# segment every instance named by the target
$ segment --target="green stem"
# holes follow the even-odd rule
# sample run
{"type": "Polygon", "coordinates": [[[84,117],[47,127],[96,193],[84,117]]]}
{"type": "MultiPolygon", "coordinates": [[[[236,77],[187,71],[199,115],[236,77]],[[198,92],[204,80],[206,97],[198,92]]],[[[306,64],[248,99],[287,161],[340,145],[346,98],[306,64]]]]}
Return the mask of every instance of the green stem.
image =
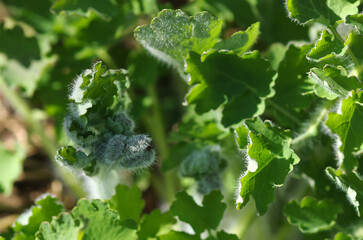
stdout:
{"type": "Polygon", "coordinates": [[[44,126],[38,120],[34,118],[33,112],[24,99],[21,98],[16,92],[9,88],[7,84],[0,75],[0,88],[2,92],[6,98],[15,110],[20,116],[27,124],[30,130],[30,132],[39,136],[41,143],[41,145],[51,160],[52,160],[53,164],[57,171],[54,171],[54,174],[65,182],[67,186],[71,188],[74,194],[78,196],[82,196],[84,195],[83,191],[75,178],[63,168],[56,163],[54,157],[58,148],[58,146],[56,142],[46,134],[44,126]]]}
{"type": "Polygon", "coordinates": [[[166,139],[166,137],[163,118],[162,119],[162,114],[159,100],[154,86],[147,88],[148,92],[148,93],[152,100],[152,115],[150,121],[150,125],[151,123],[150,129],[157,144],[158,151],[160,156],[160,161],[159,163],[161,164],[163,160],[169,156],[169,151],[166,139]]]}
{"type": "MultiPolygon", "coordinates": [[[[161,166],[163,160],[169,157],[169,149],[166,138],[164,123],[162,116],[162,113],[158,96],[154,85],[147,88],[148,94],[152,100],[152,114],[149,116],[144,116],[144,120],[155,142],[156,147],[158,151],[159,159],[159,166],[161,166]]],[[[178,185],[177,173],[173,170],[167,172],[163,174],[162,184],[160,184],[160,180],[161,176],[152,176],[151,182],[154,188],[167,202],[171,202],[174,198],[178,185]]]]}
{"type": "Polygon", "coordinates": [[[243,223],[238,224],[240,225],[239,233],[239,237],[240,239],[244,239],[247,232],[250,228],[254,222],[257,218],[256,210],[255,212],[253,208],[252,211],[250,210],[247,215],[242,218],[243,222],[243,223]]]}
{"type": "Polygon", "coordinates": [[[301,124],[301,121],[293,115],[283,108],[281,107],[277,104],[270,100],[269,99],[268,104],[271,106],[281,113],[284,114],[284,115],[295,123],[299,125],[301,124]]]}
{"type": "MultiPolygon", "coordinates": [[[[347,51],[355,66],[355,68],[357,72],[357,76],[359,76],[359,75],[362,70],[362,68],[360,68],[360,65],[358,60],[355,55],[351,49],[349,45],[348,46],[347,51]]],[[[338,40],[344,45],[345,45],[345,41],[340,35],[337,31],[335,27],[333,26],[328,26],[329,29],[338,40]]]]}

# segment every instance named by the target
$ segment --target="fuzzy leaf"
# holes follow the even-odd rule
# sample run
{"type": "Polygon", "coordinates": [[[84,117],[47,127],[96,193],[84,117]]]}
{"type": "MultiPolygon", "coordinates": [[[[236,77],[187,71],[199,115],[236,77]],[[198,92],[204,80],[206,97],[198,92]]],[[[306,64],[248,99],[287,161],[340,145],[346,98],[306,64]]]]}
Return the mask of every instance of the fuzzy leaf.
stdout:
{"type": "Polygon", "coordinates": [[[37,232],[41,224],[46,221],[51,221],[52,217],[56,216],[65,210],[63,204],[59,203],[57,199],[54,197],[48,195],[36,201],[36,205],[31,209],[31,216],[26,212],[19,216],[13,228],[15,232],[15,236],[20,235],[19,239],[25,238],[29,240],[34,238],[35,233],[37,232]]]}
{"type": "Polygon", "coordinates": [[[297,225],[302,233],[315,233],[321,231],[328,230],[334,226],[337,215],[341,208],[331,200],[323,200],[319,201],[313,198],[309,197],[304,197],[300,203],[292,201],[287,204],[284,209],[284,213],[287,217],[289,222],[294,225],[297,225]]]}
{"type": "Polygon", "coordinates": [[[42,240],[53,240],[55,236],[60,236],[54,239],[67,239],[71,240],[86,239],[124,239],[135,240],[137,239],[135,226],[127,225],[121,223],[117,212],[110,209],[107,203],[100,200],[94,200],[91,202],[85,199],[78,200],[78,202],[76,207],[72,211],[72,215],[63,214],[54,219],[50,224],[46,222],[41,225],[40,230],[37,234],[37,239],[42,240]],[[60,238],[66,236],[71,238],[60,238]]]}
{"type": "Polygon", "coordinates": [[[213,50],[200,56],[192,51],[187,59],[187,71],[191,77],[190,84],[193,88],[186,97],[189,104],[196,103],[196,112],[200,114],[207,112],[212,109],[216,109],[223,104],[223,113],[222,122],[224,126],[229,126],[245,119],[260,115],[264,112],[265,106],[265,99],[272,96],[274,92],[272,88],[274,84],[274,71],[270,69],[269,63],[261,57],[258,51],[247,53],[240,57],[230,52],[218,52],[213,50]]]}
{"type": "Polygon", "coordinates": [[[223,214],[226,208],[226,204],[222,202],[223,196],[219,191],[213,191],[204,197],[203,202],[203,206],[200,206],[195,203],[192,197],[185,192],[181,192],[176,195],[176,200],[171,204],[170,210],[174,215],[179,217],[180,220],[190,224],[196,233],[201,233],[206,230],[216,229],[218,226],[223,216],[223,214]]]}
{"type": "Polygon", "coordinates": [[[84,222],[78,222],[68,213],[61,213],[57,218],[53,218],[51,222],[45,222],[40,225],[39,231],[36,235],[36,240],[65,240],[63,239],[72,240],[76,240],[83,239],[84,233],[84,229],[85,227],[84,222]]]}
{"type": "Polygon", "coordinates": [[[170,212],[163,213],[158,209],[153,211],[148,215],[144,215],[141,221],[140,228],[138,232],[138,236],[140,240],[145,240],[158,236],[161,232],[165,232],[165,230],[169,228],[169,227],[177,222],[175,218],[172,216],[170,212]]]}
{"type": "MultiPolygon", "coordinates": [[[[250,120],[246,120],[245,123],[250,131],[249,136],[251,140],[251,144],[248,145],[248,154],[251,159],[249,164],[251,164],[253,160],[258,165],[255,167],[250,167],[242,176],[240,180],[240,187],[239,192],[240,196],[237,200],[237,208],[241,208],[246,205],[249,200],[250,195],[252,195],[256,203],[257,212],[261,215],[265,214],[267,211],[268,204],[274,200],[274,188],[282,186],[288,173],[292,171],[293,165],[299,162],[299,158],[290,147],[291,138],[286,130],[285,132],[268,121],[263,122],[258,118],[250,120]]],[[[238,136],[239,138],[243,138],[247,137],[243,134],[242,136],[238,136]]],[[[237,131],[237,133],[245,133],[245,131],[237,131]]]]}
{"type": "Polygon", "coordinates": [[[138,187],[135,185],[130,188],[124,185],[118,185],[116,188],[116,192],[114,196],[109,200],[110,208],[118,211],[120,218],[120,222],[130,219],[135,221],[136,223],[139,222],[140,216],[146,202],[142,198],[142,194],[138,187]]]}
{"type": "Polygon", "coordinates": [[[70,102],[69,109],[69,113],[65,119],[65,129],[68,136],[72,141],[74,146],[64,147],[58,150],[56,159],[76,174],[83,172],[89,176],[93,176],[99,173],[100,169],[138,169],[150,166],[155,161],[155,151],[147,149],[151,145],[151,140],[147,135],[134,133],[134,121],[127,115],[128,106],[130,101],[126,91],[129,85],[129,82],[125,70],[108,70],[101,62],[97,62],[92,69],[87,69],[76,79],[69,97],[70,102]]]}
{"type": "Polygon", "coordinates": [[[345,48],[344,44],[340,41],[334,35],[330,34],[327,30],[323,30],[318,40],[315,44],[315,45],[308,54],[307,57],[311,60],[318,61],[323,59],[332,54],[334,54],[338,55],[343,53],[345,48]]]}
{"type": "Polygon", "coordinates": [[[223,41],[216,43],[213,49],[220,50],[226,50],[233,51],[236,55],[240,56],[250,49],[256,42],[258,37],[260,33],[259,29],[260,23],[258,22],[254,24],[253,24],[245,31],[240,31],[235,33],[230,37],[223,41]]]}
{"type": "Polygon", "coordinates": [[[336,185],[336,186],[344,192],[350,204],[352,204],[356,211],[358,216],[360,216],[363,212],[363,180],[361,176],[354,171],[352,172],[347,173],[341,169],[336,170],[330,167],[329,166],[326,170],[327,174],[336,185]]]}
{"type": "Polygon", "coordinates": [[[358,6],[360,3],[360,1],[354,0],[329,0],[331,1],[323,0],[287,0],[286,4],[289,12],[289,17],[294,20],[301,24],[312,22],[318,22],[325,25],[333,25],[337,21],[342,20],[348,15],[354,14],[358,13],[358,6]]]}
{"type": "Polygon", "coordinates": [[[320,87],[323,88],[332,95],[334,95],[337,97],[347,97],[351,90],[357,90],[363,88],[363,84],[358,81],[357,77],[353,76],[348,77],[345,69],[341,68],[337,68],[329,65],[326,65],[323,69],[313,68],[310,70],[309,74],[320,87]]]}
{"type": "Polygon", "coordinates": [[[325,123],[330,129],[333,133],[337,134],[341,144],[337,152],[340,166],[348,172],[352,171],[358,167],[358,161],[354,154],[356,152],[363,151],[363,127],[362,123],[363,115],[363,92],[356,93],[352,91],[353,96],[347,98],[342,100],[341,113],[342,114],[330,112],[328,116],[328,119],[325,123]]]}
{"type": "Polygon", "coordinates": [[[222,25],[222,21],[216,19],[210,14],[206,12],[198,13],[191,17],[180,10],[164,10],[159,13],[157,17],[152,20],[150,26],[147,25],[139,27],[135,29],[135,38],[144,48],[161,61],[177,69],[181,76],[186,77],[184,70],[184,59],[187,55],[189,51],[194,51],[200,54],[214,46],[218,39],[222,25]]]}
{"type": "Polygon", "coordinates": [[[345,23],[353,26],[358,30],[360,34],[363,34],[363,14],[361,13],[359,14],[351,15],[346,17],[345,23]]]}
{"type": "Polygon", "coordinates": [[[0,192],[6,195],[10,195],[12,191],[14,181],[19,177],[22,171],[23,162],[26,156],[25,150],[19,145],[16,146],[16,150],[12,151],[8,150],[0,143],[0,192]]]}

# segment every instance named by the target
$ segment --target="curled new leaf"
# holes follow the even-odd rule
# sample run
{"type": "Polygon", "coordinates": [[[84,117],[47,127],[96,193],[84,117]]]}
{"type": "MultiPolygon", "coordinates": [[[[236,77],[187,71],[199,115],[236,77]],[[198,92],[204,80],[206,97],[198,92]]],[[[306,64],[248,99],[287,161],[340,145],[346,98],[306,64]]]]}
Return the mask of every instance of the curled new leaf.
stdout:
{"type": "Polygon", "coordinates": [[[125,71],[121,70],[108,70],[99,62],[94,65],[93,69],[89,69],[83,72],[76,80],[69,98],[70,102],[69,108],[70,110],[65,120],[65,128],[68,136],[72,141],[74,145],[62,148],[58,150],[56,159],[73,170],[77,171],[81,170],[90,176],[96,175],[101,168],[114,169],[137,169],[150,166],[154,162],[155,156],[154,151],[147,148],[151,145],[151,140],[148,136],[141,134],[134,134],[134,125],[133,120],[126,114],[129,101],[126,90],[129,84],[125,71]]]}

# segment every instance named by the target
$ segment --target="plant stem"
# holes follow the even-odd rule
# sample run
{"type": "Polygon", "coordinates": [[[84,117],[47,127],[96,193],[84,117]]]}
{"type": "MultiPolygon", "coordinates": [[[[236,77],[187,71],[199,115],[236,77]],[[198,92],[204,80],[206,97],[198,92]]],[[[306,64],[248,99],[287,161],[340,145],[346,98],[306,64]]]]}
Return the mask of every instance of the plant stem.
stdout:
{"type": "Polygon", "coordinates": [[[252,209],[248,212],[247,216],[244,216],[243,221],[243,223],[238,224],[241,226],[239,230],[239,238],[243,240],[248,230],[252,225],[257,218],[256,210],[255,212],[254,209],[252,209]]]}
{"type": "Polygon", "coordinates": [[[283,108],[279,106],[279,105],[274,102],[270,100],[269,99],[268,104],[271,106],[281,113],[283,114],[295,123],[299,125],[301,124],[301,121],[293,115],[283,108]]]}
{"type": "Polygon", "coordinates": [[[158,151],[160,155],[160,160],[159,164],[161,164],[163,159],[167,158],[169,155],[169,151],[166,139],[164,124],[159,100],[154,86],[152,86],[147,89],[148,93],[152,100],[152,116],[150,130],[153,134],[153,138],[154,138],[157,144],[158,151]]]}
{"type": "MultiPolygon", "coordinates": [[[[161,166],[164,159],[169,158],[169,149],[166,138],[164,123],[162,116],[162,110],[161,112],[160,102],[154,85],[147,88],[148,94],[152,100],[152,114],[149,116],[145,116],[144,120],[155,142],[156,147],[158,151],[159,159],[158,165],[161,166]]],[[[152,176],[151,182],[154,188],[167,202],[171,202],[174,198],[176,192],[178,179],[177,178],[177,173],[174,171],[169,171],[164,173],[163,180],[162,184],[159,183],[160,176],[152,176]]]]}

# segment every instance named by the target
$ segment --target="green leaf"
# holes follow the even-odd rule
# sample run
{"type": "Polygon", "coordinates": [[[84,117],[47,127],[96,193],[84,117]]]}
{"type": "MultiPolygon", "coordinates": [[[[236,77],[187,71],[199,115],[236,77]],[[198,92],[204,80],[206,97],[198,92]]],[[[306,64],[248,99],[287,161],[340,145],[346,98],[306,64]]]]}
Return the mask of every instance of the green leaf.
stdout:
{"type": "Polygon", "coordinates": [[[357,29],[360,34],[363,34],[363,14],[361,13],[359,14],[351,15],[346,17],[345,22],[347,24],[349,24],[353,26],[357,29]]]}
{"type": "Polygon", "coordinates": [[[17,61],[26,67],[30,67],[29,66],[32,60],[39,60],[41,56],[40,49],[37,39],[34,37],[26,37],[22,28],[16,25],[13,29],[5,29],[3,24],[0,24],[0,52],[4,53],[9,59],[13,59],[17,61]],[[21,51],[19,48],[21,45],[21,51]]]}
{"type": "Polygon", "coordinates": [[[20,240],[23,237],[27,239],[34,239],[34,235],[38,230],[41,224],[46,221],[51,221],[52,217],[56,216],[65,210],[63,204],[59,203],[57,198],[47,195],[42,198],[36,201],[36,205],[29,210],[29,212],[25,212],[19,216],[13,227],[15,232],[15,236],[20,235],[20,240]]]}
{"type": "Polygon", "coordinates": [[[130,219],[138,223],[140,218],[140,216],[146,202],[142,198],[142,194],[138,187],[134,185],[130,188],[124,185],[118,185],[116,188],[116,192],[114,196],[109,200],[110,208],[118,211],[120,218],[121,223],[126,220],[130,219]]]}
{"type": "MultiPolygon", "coordinates": [[[[357,76],[361,83],[363,82],[363,53],[361,50],[361,48],[363,44],[363,36],[358,34],[354,31],[352,31],[348,36],[345,42],[345,46],[349,46],[350,51],[349,53],[349,57],[350,59],[355,58],[355,59],[352,63],[353,67],[354,67],[350,72],[351,75],[357,76]]],[[[348,62],[350,61],[345,60],[348,62]]]]}
{"type": "MultiPolygon", "coordinates": [[[[307,73],[313,65],[311,62],[306,59],[306,55],[313,45],[309,44],[299,46],[290,43],[283,59],[278,66],[278,75],[276,79],[274,88],[276,93],[271,101],[284,109],[293,115],[299,118],[304,118],[303,111],[309,107],[314,98],[314,94],[309,94],[313,89],[313,84],[309,83],[307,73]]],[[[284,124],[288,125],[289,119],[284,116],[282,117],[279,112],[276,116],[276,119],[281,119],[278,124],[284,124]]]]}
{"type": "Polygon", "coordinates": [[[315,44],[315,45],[307,55],[307,56],[310,60],[319,61],[323,60],[324,58],[328,58],[329,56],[334,54],[337,55],[343,55],[346,49],[345,45],[336,37],[328,32],[327,30],[323,30],[318,40],[315,44]]]}
{"type": "Polygon", "coordinates": [[[25,35],[24,31],[21,27],[17,26],[11,29],[4,28],[3,24],[0,24],[0,76],[10,87],[19,87],[26,97],[31,97],[36,89],[40,81],[52,66],[56,63],[57,57],[50,54],[46,55],[48,47],[50,47],[47,39],[42,39],[32,36],[30,37],[25,35]],[[23,46],[21,50],[19,50],[19,46],[23,46]]]}
{"type": "Polygon", "coordinates": [[[337,21],[345,19],[346,16],[358,13],[358,6],[361,2],[357,0],[329,0],[331,1],[323,0],[287,0],[286,4],[289,12],[289,17],[294,20],[301,24],[312,22],[318,22],[325,25],[334,25],[337,21]]]}
{"type": "MultiPolygon", "coordinates": [[[[249,133],[250,143],[247,148],[249,158],[249,169],[241,176],[240,183],[239,194],[240,196],[237,200],[237,208],[240,209],[248,203],[250,195],[252,195],[256,203],[257,212],[261,215],[265,214],[269,203],[273,202],[274,198],[274,189],[277,187],[282,186],[288,173],[292,171],[294,165],[299,162],[299,158],[290,147],[291,139],[288,132],[281,129],[275,126],[269,121],[262,122],[260,118],[256,118],[251,120],[246,120],[245,123],[250,131],[249,133]]],[[[244,139],[246,132],[237,130],[237,134],[243,134],[237,137],[244,139]]]]}
{"type": "Polygon", "coordinates": [[[132,226],[121,223],[118,213],[115,211],[110,209],[106,201],[94,200],[90,201],[85,199],[78,200],[78,202],[76,207],[72,210],[71,215],[66,214],[62,214],[56,218],[53,219],[51,223],[45,222],[40,226],[40,229],[36,236],[40,240],[67,239],[71,240],[86,239],[124,239],[135,240],[137,239],[136,232],[136,226],[132,226]],[[61,238],[66,237],[68,238],[61,238]]]}
{"type": "Polygon", "coordinates": [[[185,192],[181,192],[176,195],[176,200],[171,204],[170,210],[174,215],[179,217],[180,220],[190,224],[195,232],[199,234],[206,230],[216,229],[218,226],[223,216],[223,214],[226,208],[226,204],[222,202],[223,196],[219,191],[214,191],[204,196],[203,203],[202,201],[203,206],[200,206],[195,203],[192,197],[185,192]]]}
{"type": "Polygon", "coordinates": [[[316,83],[322,88],[323,88],[332,95],[334,95],[337,97],[347,97],[351,90],[357,90],[363,88],[363,84],[358,81],[357,77],[353,76],[348,77],[346,70],[342,67],[338,68],[328,65],[326,65],[323,69],[313,68],[310,70],[309,74],[316,83]]]}
{"type": "Polygon", "coordinates": [[[69,213],[61,213],[57,218],[53,218],[51,222],[43,222],[40,227],[39,231],[36,235],[36,240],[65,240],[63,239],[71,240],[75,240],[84,239],[84,233],[85,223],[82,221],[77,222],[69,213]]]}
{"type": "Polygon", "coordinates": [[[184,232],[183,232],[172,231],[168,233],[160,236],[159,239],[162,240],[201,240],[201,238],[199,236],[195,235],[191,235],[184,232]]]}
{"type": "Polygon", "coordinates": [[[75,13],[79,14],[83,16],[88,16],[88,13],[90,9],[91,9],[100,15],[104,17],[108,17],[114,14],[117,7],[109,0],[102,1],[92,0],[56,0],[53,4],[51,8],[55,13],[59,13],[62,11],[64,11],[68,13],[75,13]]]}
{"type": "Polygon", "coordinates": [[[283,44],[279,43],[272,43],[269,48],[265,53],[265,59],[266,57],[269,61],[271,65],[271,68],[276,71],[278,70],[279,65],[284,58],[288,47],[283,44]]]}
{"type": "Polygon", "coordinates": [[[354,238],[349,235],[347,235],[343,233],[339,232],[335,237],[334,240],[354,240],[354,238]]]}
{"type": "Polygon", "coordinates": [[[134,133],[134,121],[129,117],[127,112],[130,101],[126,90],[129,86],[129,81],[125,70],[108,70],[101,62],[97,62],[92,68],[84,71],[76,80],[73,85],[69,98],[69,111],[65,119],[64,125],[67,135],[72,141],[74,146],[64,147],[58,150],[56,159],[77,174],[84,172],[89,176],[93,176],[100,173],[99,170],[111,169],[118,170],[123,169],[138,169],[150,166],[155,161],[155,153],[152,149],[148,149],[152,140],[147,135],[134,133]]]}
{"type": "Polygon", "coordinates": [[[139,27],[135,29],[135,38],[144,48],[161,61],[177,69],[177,70],[182,77],[186,78],[184,71],[184,60],[189,51],[194,51],[200,54],[214,46],[218,39],[222,25],[222,21],[216,19],[210,14],[206,12],[198,13],[191,17],[180,10],[164,10],[159,13],[157,17],[152,20],[150,26],[147,25],[139,27]]]}
{"type": "Polygon", "coordinates": [[[233,234],[229,234],[227,233],[222,230],[223,231],[217,232],[217,239],[220,240],[239,240],[238,236],[237,236],[233,234]]]}
{"type": "Polygon", "coordinates": [[[26,157],[26,152],[21,146],[17,144],[15,151],[8,150],[4,147],[2,143],[0,143],[0,192],[6,195],[10,195],[12,191],[14,181],[21,175],[23,168],[23,162],[26,157]]]}
{"type": "Polygon", "coordinates": [[[358,159],[354,156],[354,152],[363,151],[363,134],[359,134],[363,132],[362,118],[363,120],[363,92],[356,93],[352,92],[353,95],[347,98],[342,100],[341,113],[342,114],[330,112],[328,116],[328,119],[325,123],[330,129],[333,133],[338,135],[338,139],[341,144],[336,150],[339,160],[339,165],[344,169],[349,172],[357,168],[358,164],[358,159]]]}
{"type": "Polygon", "coordinates": [[[200,56],[192,51],[187,59],[187,71],[191,77],[189,84],[193,87],[186,98],[189,104],[196,103],[196,112],[200,114],[207,112],[212,109],[216,109],[223,104],[223,113],[222,122],[225,127],[240,122],[244,119],[260,115],[264,112],[266,98],[273,96],[274,92],[272,88],[274,84],[274,77],[275,73],[270,68],[269,64],[266,60],[262,59],[258,51],[247,53],[240,57],[230,52],[218,52],[213,50],[200,56]]]}
{"type": "Polygon", "coordinates": [[[336,186],[344,192],[350,204],[352,204],[356,211],[358,216],[360,216],[363,212],[363,180],[361,176],[357,173],[355,171],[351,172],[345,172],[344,170],[340,169],[336,170],[330,167],[329,166],[326,170],[327,174],[336,185],[336,186]]]}
{"type": "Polygon", "coordinates": [[[219,165],[221,161],[221,155],[220,157],[221,150],[220,146],[216,145],[209,145],[203,146],[202,146],[189,153],[189,155],[185,158],[181,164],[180,169],[180,174],[183,176],[194,176],[198,177],[210,173],[216,173],[217,175],[219,169],[219,165]]]}
{"type": "Polygon", "coordinates": [[[308,197],[303,198],[300,204],[296,201],[292,201],[287,204],[284,209],[284,213],[287,217],[288,221],[292,224],[298,226],[300,230],[304,233],[314,233],[330,229],[335,225],[335,221],[338,213],[341,209],[340,205],[335,204],[332,200],[323,200],[319,201],[311,197],[307,196],[308,197]]]}
{"type": "Polygon", "coordinates": [[[240,31],[235,33],[230,37],[220,42],[216,43],[213,49],[220,50],[226,50],[233,51],[236,55],[240,56],[242,55],[247,51],[255,44],[260,33],[259,29],[260,23],[258,22],[254,24],[253,24],[245,31],[240,31]]]}
{"type": "Polygon", "coordinates": [[[162,213],[158,208],[157,210],[153,210],[149,215],[144,215],[142,219],[140,224],[140,228],[138,232],[138,236],[140,240],[146,240],[149,238],[153,238],[159,235],[167,230],[169,230],[170,226],[176,223],[176,219],[172,216],[170,212],[162,213]]]}

